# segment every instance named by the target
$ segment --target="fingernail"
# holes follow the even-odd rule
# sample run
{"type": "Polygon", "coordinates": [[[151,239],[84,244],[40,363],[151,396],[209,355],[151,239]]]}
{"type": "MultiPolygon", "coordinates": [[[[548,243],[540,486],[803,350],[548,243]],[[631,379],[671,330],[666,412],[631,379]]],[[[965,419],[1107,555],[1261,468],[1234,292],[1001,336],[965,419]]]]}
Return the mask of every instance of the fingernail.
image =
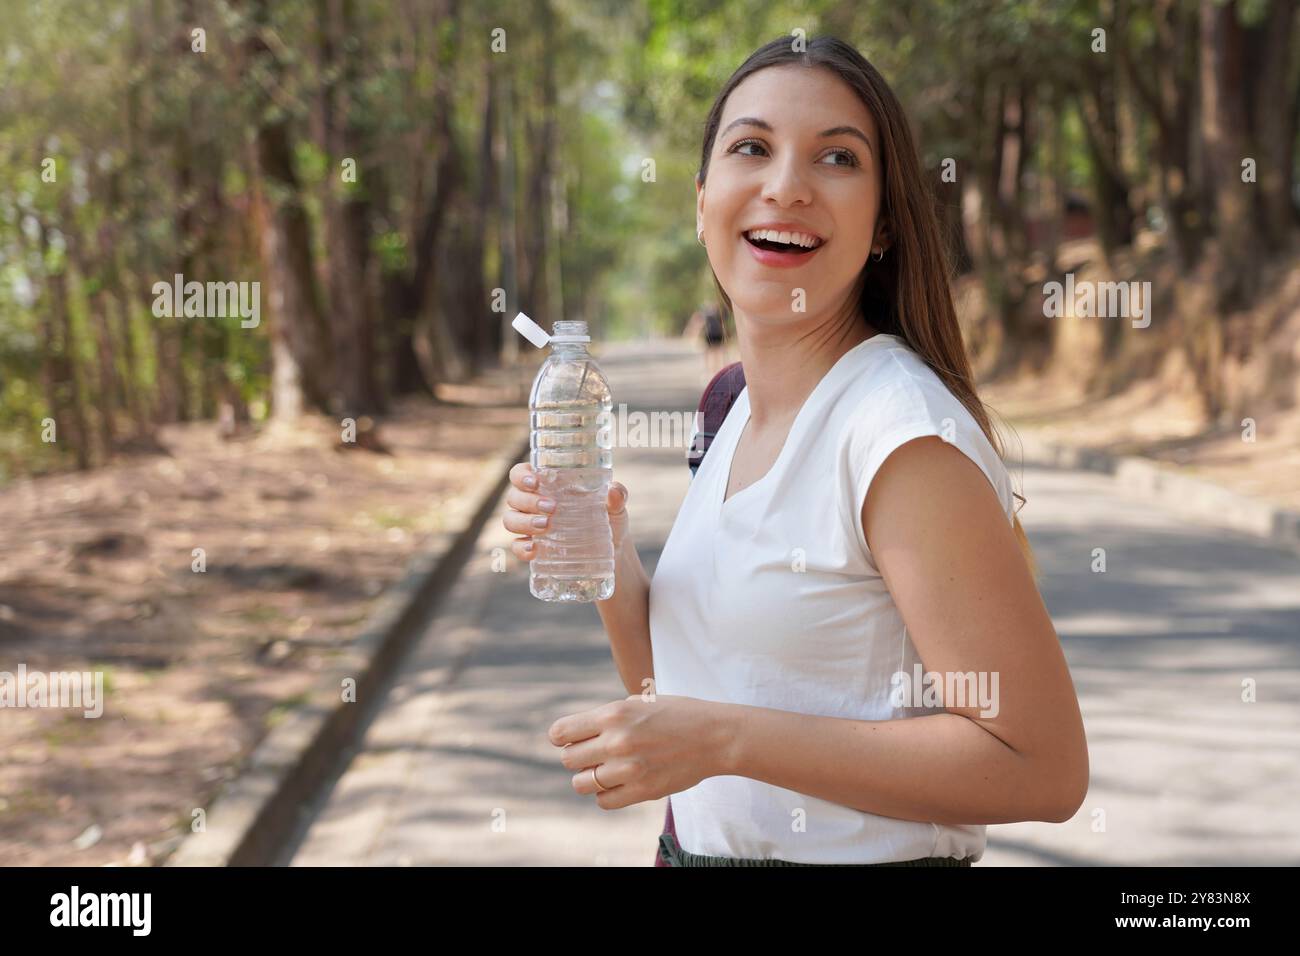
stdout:
{"type": "Polygon", "coordinates": [[[538,516],[533,519],[532,524],[534,528],[544,528],[548,523],[548,518],[544,516],[538,516]]]}
{"type": "Polygon", "coordinates": [[[537,484],[537,479],[533,476],[530,475],[523,478],[523,484],[529,488],[535,488],[537,484]]]}
{"type": "Polygon", "coordinates": [[[523,545],[523,551],[532,551],[534,548],[534,543],[530,541],[523,545]]]}
{"type": "Polygon", "coordinates": [[[542,510],[548,512],[554,512],[556,505],[555,500],[548,498],[541,498],[538,502],[538,507],[542,510]]]}

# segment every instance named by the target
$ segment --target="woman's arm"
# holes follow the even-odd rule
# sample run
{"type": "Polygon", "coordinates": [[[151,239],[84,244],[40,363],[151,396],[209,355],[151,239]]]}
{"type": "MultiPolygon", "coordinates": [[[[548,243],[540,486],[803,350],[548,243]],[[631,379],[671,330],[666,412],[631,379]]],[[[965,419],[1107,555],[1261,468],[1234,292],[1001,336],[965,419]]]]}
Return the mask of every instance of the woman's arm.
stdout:
{"type": "Polygon", "coordinates": [[[1086,795],[1089,772],[1086,740],[1075,692],[1056,634],[1010,526],[985,475],[964,453],[935,436],[907,442],[890,455],[874,477],[862,511],[863,525],[872,554],[928,672],[998,674],[996,715],[981,718],[977,701],[961,707],[945,702],[946,713],[889,721],[863,721],[811,716],[743,705],[719,704],[725,745],[713,773],[737,774],[876,814],[946,824],[1004,823],[1025,820],[1065,821],[1075,813],[1086,795]]]}
{"type": "Polygon", "coordinates": [[[615,592],[607,600],[594,602],[609,638],[614,661],[628,694],[640,695],[649,688],[642,681],[654,677],[649,622],[649,594],[650,580],[641,562],[630,534],[625,533],[616,552],[615,569],[615,592]]]}

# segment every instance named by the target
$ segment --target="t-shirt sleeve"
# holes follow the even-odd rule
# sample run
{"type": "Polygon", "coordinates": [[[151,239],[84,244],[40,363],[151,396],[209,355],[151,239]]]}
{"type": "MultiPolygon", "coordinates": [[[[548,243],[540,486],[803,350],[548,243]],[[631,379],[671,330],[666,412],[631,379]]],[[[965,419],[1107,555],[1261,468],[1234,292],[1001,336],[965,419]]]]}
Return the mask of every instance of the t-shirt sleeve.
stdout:
{"type": "Polygon", "coordinates": [[[871,391],[854,410],[846,427],[846,439],[844,443],[848,499],[845,503],[859,546],[869,555],[861,520],[862,507],[873,478],[890,454],[908,441],[925,436],[937,436],[959,449],[979,467],[993,488],[1010,524],[1015,514],[1010,478],[1005,466],[973,416],[937,378],[933,380],[901,372],[898,379],[871,391]]]}

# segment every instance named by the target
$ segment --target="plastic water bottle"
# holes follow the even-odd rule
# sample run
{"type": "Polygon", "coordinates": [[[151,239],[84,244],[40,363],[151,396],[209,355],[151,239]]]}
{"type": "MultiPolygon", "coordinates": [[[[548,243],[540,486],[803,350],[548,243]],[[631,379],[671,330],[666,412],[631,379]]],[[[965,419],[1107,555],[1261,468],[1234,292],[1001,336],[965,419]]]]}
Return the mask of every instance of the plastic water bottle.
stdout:
{"type": "Polygon", "coordinates": [[[606,499],[612,478],[611,393],[608,382],[587,349],[589,338],[585,321],[556,321],[551,336],[521,312],[512,325],[539,348],[549,343],[553,350],[540,368],[530,394],[530,463],[538,479],[538,493],[557,502],[546,531],[533,537],[537,549],[530,565],[530,592],[541,600],[555,602],[588,602],[610,598],[615,589],[615,556],[606,499]]]}

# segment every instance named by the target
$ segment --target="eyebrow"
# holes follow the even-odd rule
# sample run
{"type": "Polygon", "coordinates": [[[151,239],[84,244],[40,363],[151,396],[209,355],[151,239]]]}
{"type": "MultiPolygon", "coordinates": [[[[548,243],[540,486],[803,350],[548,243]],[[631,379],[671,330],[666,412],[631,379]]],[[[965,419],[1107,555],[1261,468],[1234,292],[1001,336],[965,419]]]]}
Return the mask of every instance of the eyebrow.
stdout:
{"type": "MultiPolygon", "coordinates": [[[[848,125],[841,125],[823,131],[818,134],[819,138],[826,138],[841,135],[850,135],[859,138],[871,151],[871,143],[867,136],[856,127],[848,125]]],[[[774,132],[773,126],[765,121],[756,117],[742,117],[735,120],[725,128],[720,136],[724,136],[733,128],[740,125],[754,126],[769,132],[774,132]]]]}

